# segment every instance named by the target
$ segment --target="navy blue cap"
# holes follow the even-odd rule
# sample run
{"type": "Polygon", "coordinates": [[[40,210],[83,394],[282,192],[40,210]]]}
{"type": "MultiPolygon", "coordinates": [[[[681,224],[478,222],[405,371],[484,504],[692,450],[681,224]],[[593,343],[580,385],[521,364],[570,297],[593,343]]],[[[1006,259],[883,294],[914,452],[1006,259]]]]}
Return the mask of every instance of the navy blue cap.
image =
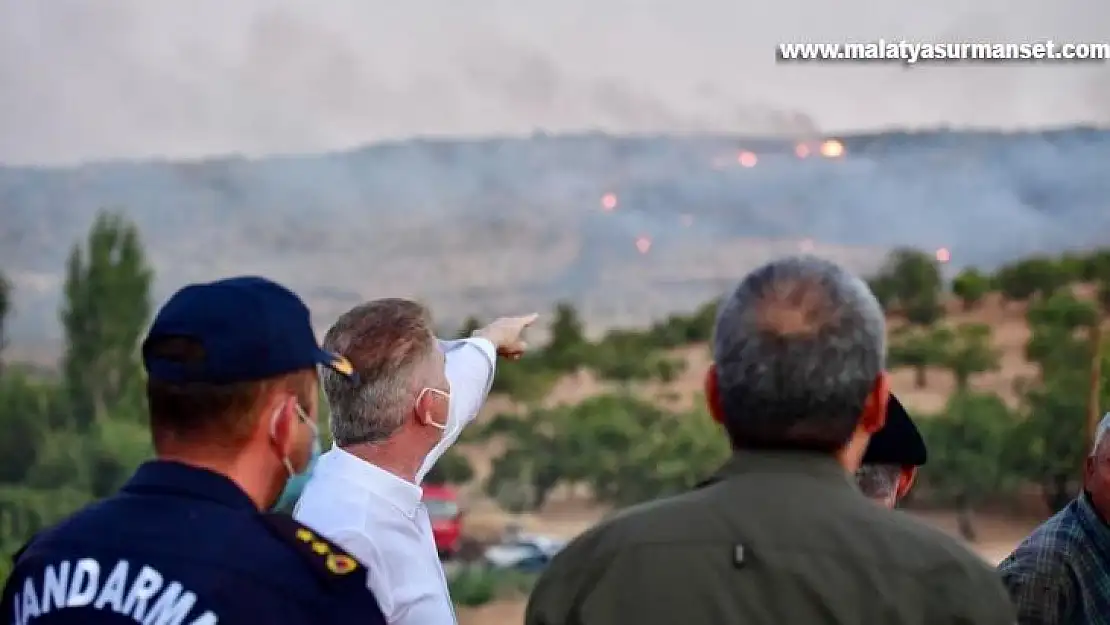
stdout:
{"type": "Polygon", "coordinates": [[[889,399],[884,427],[873,435],[862,460],[863,464],[889,464],[905,466],[923,466],[927,459],[927,451],[925,443],[918,429],[900,401],[892,394],[889,399]]]}
{"type": "Polygon", "coordinates": [[[261,277],[246,276],[187,286],[176,292],[158,312],[142,347],[144,364],[150,378],[170,383],[203,383],[221,385],[257,381],[323,365],[352,378],[355,374],[349,360],[320,348],[312,329],[309,310],[300,298],[287,288],[261,277]],[[181,362],[159,357],[148,349],[153,342],[174,337],[190,340],[203,349],[203,358],[193,362],[181,362]]]}

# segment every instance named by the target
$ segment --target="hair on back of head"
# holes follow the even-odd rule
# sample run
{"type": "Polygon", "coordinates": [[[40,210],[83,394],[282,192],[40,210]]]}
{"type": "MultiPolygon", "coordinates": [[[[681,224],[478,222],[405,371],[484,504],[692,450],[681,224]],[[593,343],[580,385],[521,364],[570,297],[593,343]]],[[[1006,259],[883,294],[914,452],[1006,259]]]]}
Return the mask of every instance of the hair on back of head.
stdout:
{"type": "MultiPolygon", "coordinates": [[[[147,379],[146,392],[153,439],[156,450],[167,444],[199,444],[231,451],[239,449],[255,430],[263,401],[277,390],[294,395],[301,406],[307,410],[315,390],[315,370],[306,370],[263,380],[222,385],[206,383],[170,383],[152,378],[147,379]]],[[[188,337],[167,337],[149,342],[144,348],[148,356],[184,364],[201,363],[205,357],[205,350],[200,342],[188,337]]]]}
{"type": "Polygon", "coordinates": [[[385,441],[402,426],[417,383],[414,377],[436,349],[430,312],[418,302],[399,298],[385,298],[364,303],[343,314],[327,332],[324,339],[324,348],[346,357],[359,376],[356,382],[324,369],[321,376],[331,413],[331,427],[334,440],[340,446],[385,441]]]}
{"type": "Polygon", "coordinates": [[[885,366],[885,316],[864,282],[831,262],[812,257],[793,257],[772,262],[751,272],[720,305],[715,326],[713,349],[723,420],[734,447],[835,450],[843,446],[854,431],[878,376],[885,366]]]}
{"type": "Polygon", "coordinates": [[[864,464],[855,472],[855,480],[862,493],[870,499],[882,500],[891,497],[896,493],[901,472],[901,466],[888,464],[864,464]]]}
{"type": "Polygon", "coordinates": [[[1091,446],[1090,455],[1094,456],[1101,453],[1105,453],[1110,454],[1110,412],[1107,412],[1102,418],[1096,426],[1095,433],[1091,446]]]}

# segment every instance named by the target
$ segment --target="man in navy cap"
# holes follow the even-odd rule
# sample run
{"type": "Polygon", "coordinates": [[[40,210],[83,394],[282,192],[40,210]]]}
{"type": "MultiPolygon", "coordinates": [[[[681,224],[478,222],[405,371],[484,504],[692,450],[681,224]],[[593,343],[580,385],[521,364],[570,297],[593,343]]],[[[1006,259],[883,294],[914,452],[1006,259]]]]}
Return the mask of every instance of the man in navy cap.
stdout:
{"type": "Polygon", "coordinates": [[[927,457],[926,446],[917,428],[902,404],[894,395],[890,395],[883,428],[873,435],[864,454],[861,465],[855,475],[857,483],[864,494],[877,503],[892,508],[910,491],[919,468],[925,464],[927,457]]]}
{"type": "Polygon", "coordinates": [[[306,469],[317,432],[317,365],[352,375],[348,362],[319,348],[304,303],[288,289],[262,278],[242,277],[186,287],[174,294],[157,315],[142,347],[153,441],[157,458],[142,465],[118,494],[91,505],[35,537],[15,555],[15,568],[3,592],[0,617],[13,623],[47,625],[139,623],[167,625],[271,625],[350,622],[385,624],[376,601],[366,586],[367,570],[347,553],[286,515],[268,513],[291,478],[306,469]]]}

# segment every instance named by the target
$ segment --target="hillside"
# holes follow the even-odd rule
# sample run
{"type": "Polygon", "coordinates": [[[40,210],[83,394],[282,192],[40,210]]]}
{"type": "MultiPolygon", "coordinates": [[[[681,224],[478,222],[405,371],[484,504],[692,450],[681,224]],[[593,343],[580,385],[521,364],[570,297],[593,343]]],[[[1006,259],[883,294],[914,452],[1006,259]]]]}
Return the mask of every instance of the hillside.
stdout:
{"type": "MultiPolygon", "coordinates": [[[[999,370],[973,375],[970,381],[972,389],[996,394],[1013,408],[1020,404],[1016,384],[1022,380],[1034,380],[1038,375],[1037,366],[1026,359],[1025,351],[1030,332],[1026,319],[1026,303],[1004,302],[998,293],[991,293],[971,311],[963,311],[956,301],[948,302],[943,324],[982,323],[991,328],[991,344],[999,356],[999,370]]],[[[633,383],[630,387],[635,395],[676,410],[684,410],[703,400],[703,384],[705,372],[710,362],[708,345],[694,344],[672,351],[672,355],[684,363],[683,369],[673,382],[633,383]]],[[[926,373],[926,387],[916,387],[914,370],[896,368],[892,373],[892,388],[913,415],[926,415],[939,413],[956,387],[951,372],[931,367],[926,373]]],[[[591,397],[619,390],[618,384],[599,380],[589,371],[580,371],[556,381],[542,403],[546,406],[581,403],[591,397]]],[[[475,479],[470,488],[474,503],[480,511],[481,525],[500,526],[505,516],[487,501],[478,486],[490,472],[491,456],[499,452],[495,443],[491,446],[469,444],[460,447],[475,469],[475,479]]],[[[597,511],[589,505],[583,510],[579,501],[569,508],[557,500],[531,521],[546,530],[558,533],[578,531],[596,518],[597,511]]],[[[477,424],[488,422],[497,414],[524,411],[526,406],[517,404],[503,395],[492,395],[478,418],[477,424]]],[[[890,325],[897,327],[902,321],[891,318],[890,325]]],[[[514,366],[505,362],[504,367],[514,366]]]]}
{"type": "Polygon", "coordinates": [[[56,315],[64,257],[101,207],[123,208],[140,225],[158,274],[157,297],[183,283],[231,273],[257,272],[283,280],[305,295],[323,325],[357,300],[390,294],[420,298],[430,303],[447,326],[467,315],[549,308],[556,299],[574,300],[593,330],[616,325],[637,325],[709,299],[752,267],[776,255],[805,250],[831,257],[862,273],[874,268],[887,248],[896,245],[951,249],[953,266],[975,264],[987,267],[1034,252],[1089,246],[1110,240],[1109,180],[1104,171],[1110,152],[1110,131],[1077,128],[1047,132],[1014,134],[937,131],[775,141],[725,136],[616,137],[599,134],[514,140],[412,141],[375,145],[344,153],[251,160],[233,157],[191,162],[113,162],[62,169],[0,168],[0,265],[16,284],[13,356],[56,353],[56,315]]]}
{"type": "MultiPolygon", "coordinates": [[[[508,522],[516,523],[534,532],[571,537],[595,524],[609,509],[591,502],[587,494],[562,491],[537,513],[510,516],[500,509],[481,492],[477,484],[489,474],[491,457],[499,451],[494,447],[466,445],[463,452],[474,466],[477,480],[468,486],[467,532],[481,539],[497,535],[508,522]]],[[[992,327],[992,345],[999,352],[1000,370],[972,376],[972,388],[996,393],[1014,407],[1018,402],[1014,382],[1038,375],[1036,366],[1026,360],[1024,350],[1030,332],[1025,319],[1025,303],[1004,302],[998,294],[990,294],[972,311],[964,311],[955,301],[948,304],[943,322],[951,324],[982,323],[992,327]]],[[[671,384],[653,383],[636,387],[637,393],[679,408],[701,400],[702,378],[709,363],[708,345],[700,344],[681,348],[671,353],[686,363],[684,372],[671,384]]],[[[912,369],[896,369],[893,373],[893,389],[916,417],[925,418],[940,411],[955,388],[951,372],[939,369],[928,370],[926,388],[916,388],[912,369]]],[[[981,532],[981,540],[972,547],[990,562],[997,562],[1036,525],[1037,519],[1011,516],[980,514],[977,522],[981,532]]],[[[613,385],[599,380],[586,371],[559,379],[546,401],[550,405],[564,403],[573,404],[613,389],[613,385]]],[[[460,622],[477,625],[521,622],[525,601],[521,598],[506,598],[481,607],[459,609],[460,622]]],[[[940,511],[913,511],[915,515],[954,535],[958,535],[954,513],[940,511]]],[[[505,397],[495,396],[490,399],[479,419],[479,423],[517,407],[505,397]]],[[[898,319],[889,319],[890,324],[896,327],[902,322],[898,319]]]]}

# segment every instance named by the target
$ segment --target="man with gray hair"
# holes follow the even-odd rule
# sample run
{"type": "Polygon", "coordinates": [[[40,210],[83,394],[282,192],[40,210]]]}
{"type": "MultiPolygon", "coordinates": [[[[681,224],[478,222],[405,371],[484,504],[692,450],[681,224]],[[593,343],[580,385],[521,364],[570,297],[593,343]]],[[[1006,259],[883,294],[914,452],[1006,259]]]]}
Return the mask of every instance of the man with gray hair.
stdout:
{"type": "Polygon", "coordinates": [[[339,318],[325,336],[324,346],[345,357],[353,369],[347,377],[322,373],[323,385],[331,412],[331,430],[336,447],[321,456],[295,508],[294,517],[345,548],[366,565],[369,572],[368,586],[374,591],[388,623],[406,625],[454,625],[455,619],[444,573],[435,547],[429,515],[422,502],[421,480],[478,413],[492,384],[497,355],[518,358],[525,348],[521,335],[537,316],[502,318],[475,332],[472,338],[452,342],[436,341],[427,308],[405,299],[382,299],[359,305],[339,318]]]}
{"type": "Polygon", "coordinates": [[[1105,625],[1110,623],[1110,477],[1110,413],[1106,413],[1098,425],[1089,455],[1085,461],[1083,490],[1076,499],[1036,529],[998,566],[1016,605],[1019,625],[1105,625]]]}
{"type": "Polygon", "coordinates": [[[992,569],[948,535],[868,501],[852,481],[872,435],[883,427],[890,390],[885,365],[885,319],[877,300],[863,282],[832,263],[811,257],[794,257],[770,263],[750,273],[719,307],[713,342],[713,362],[706,376],[706,395],[711,414],[724,428],[735,454],[718,473],[691,492],[626,510],[579,536],[553,559],[531,595],[525,625],[712,625],[737,622],[747,625],[857,625],[942,624],[1013,625],[1008,596],[992,569]]]}
{"type": "Polygon", "coordinates": [[[915,480],[918,469],[925,464],[927,456],[924,440],[906,410],[897,397],[891,394],[887,406],[884,427],[872,436],[855,476],[857,484],[864,495],[876,503],[893,509],[901,499],[907,495],[915,480]]]}

